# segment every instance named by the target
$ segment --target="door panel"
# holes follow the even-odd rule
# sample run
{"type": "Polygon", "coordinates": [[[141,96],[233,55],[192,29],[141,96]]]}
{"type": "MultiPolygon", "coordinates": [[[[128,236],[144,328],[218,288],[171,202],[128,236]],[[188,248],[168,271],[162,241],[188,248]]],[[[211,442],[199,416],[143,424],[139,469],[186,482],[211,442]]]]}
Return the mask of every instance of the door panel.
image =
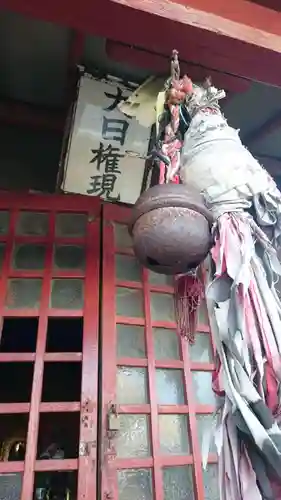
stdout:
{"type": "Polygon", "coordinates": [[[46,483],[46,477],[59,471],[56,481],[61,487],[73,490],[73,499],[95,500],[96,496],[96,469],[98,333],[100,228],[100,205],[98,200],[74,196],[19,196],[2,194],[0,200],[0,262],[1,266],[0,309],[2,328],[0,339],[0,440],[5,442],[6,451],[2,449],[0,465],[0,497],[18,499],[21,491],[21,500],[33,499],[35,488],[42,488],[46,483]],[[52,442],[57,442],[63,451],[43,453],[52,442]],[[26,451],[20,443],[26,441],[26,451]]]}
{"type": "Polygon", "coordinates": [[[126,225],[130,216],[130,210],[105,204],[103,215],[103,272],[102,305],[102,432],[101,446],[102,464],[102,498],[116,500],[206,500],[218,498],[216,483],[216,457],[212,446],[207,470],[202,472],[200,443],[205,429],[209,425],[214,403],[211,386],[211,371],[213,367],[213,353],[209,329],[203,304],[200,311],[200,322],[194,345],[190,346],[176,332],[173,308],[173,284],[171,279],[141,269],[133,255],[131,242],[128,236],[126,225]]]}
{"type": "Polygon", "coordinates": [[[140,268],[133,254],[126,226],[130,210],[110,205],[104,206],[103,227],[102,280],[99,277],[100,241],[100,205],[97,199],[74,196],[17,196],[3,194],[0,199],[0,315],[2,323],[0,339],[0,441],[6,444],[1,450],[0,471],[0,498],[33,499],[34,489],[41,487],[47,475],[53,474],[73,491],[73,499],[95,500],[97,496],[96,481],[97,470],[102,473],[102,500],[152,500],[216,499],[216,456],[212,445],[207,471],[201,471],[200,442],[205,429],[209,426],[213,403],[210,378],[213,365],[211,340],[203,307],[195,344],[189,347],[176,333],[173,312],[173,288],[171,280],[140,268]],[[41,455],[51,442],[64,438],[65,455],[41,455]],[[102,309],[101,355],[98,359],[98,316],[100,283],[102,287],[101,305],[102,309]],[[98,363],[100,368],[101,408],[97,400],[98,363]],[[101,431],[97,437],[97,414],[101,412],[101,431]],[[26,451],[21,443],[26,441],[26,451]]]}

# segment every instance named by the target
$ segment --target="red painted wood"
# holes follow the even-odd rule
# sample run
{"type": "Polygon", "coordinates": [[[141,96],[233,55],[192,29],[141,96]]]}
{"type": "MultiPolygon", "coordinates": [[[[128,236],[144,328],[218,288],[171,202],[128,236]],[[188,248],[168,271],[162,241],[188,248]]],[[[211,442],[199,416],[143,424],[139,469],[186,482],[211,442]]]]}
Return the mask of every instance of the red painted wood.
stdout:
{"type": "MultiPolygon", "coordinates": [[[[40,413],[46,413],[57,412],[55,413],[64,412],[76,412],[80,411],[80,402],[52,402],[50,403],[40,403],[39,409],[40,413]]],[[[0,403],[0,414],[16,414],[20,413],[21,414],[30,412],[30,403],[0,403]]]]}
{"type": "Polygon", "coordinates": [[[149,286],[151,291],[166,293],[173,293],[173,287],[166,285],[158,285],[150,284],[149,286]]]}
{"type": "Polygon", "coordinates": [[[271,11],[271,4],[275,2],[276,4],[276,0],[263,0],[264,4],[261,8],[257,5],[253,5],[247,0],[238,0],[235,4],[235,9],[232,8],[222,0],[216,0],[211,4],[206,0],[176,0],[180,4],[198,9],[224,17],[229,20],[247,25],[259,29],[267,31],[270,33],[280,33],[280,26],[278,26],[278,20],[274,17],[275,13],[271,11]]]}
{"type": "Polygon", "coordinates": [[[110,214],[113,206],[107,205],[103,207],[103,251],[102,274],[102,329],[101,333],[102,339],[102,416],[100,442],[100,448],[102,468],[101,473],[101,498],[107,498],[106,495],[110,495],[111,500],[118,500],[115,470],[113,463],[115,457],[111,450],[107,432],[107,416],[110,403],[116,401],[116,391],[115,387],[116,381],[116,335],[115,302],[115,295],[114,254],[114,236],[112,220],[110,214]]]}
{"type": "MultiPolygon", "coordinates": [[[[204,1],[204,7],[205,11],[211,10],[213,3],[218,18],[223,11],[225,16],[229,15],[240,16],[240,21],[236,19],[240,31],[232,38],[228,36],[222,36],[219,24],[215,23],[215,32],[199,29],[200,22],[196,27],[184,23],[189,10],[174,2],[170,2],[170,9],[180,9],[179,22],[172,22],[173,14],[166,18],[150,14],[139,9],[159,9],[160,4],[164,15],[167,2],[136,0],[138,9],[131,9],[107,0],[100,0],[91,4],[86,0],[69,5],[65,0],[59,3],[53,0],[47,3],[38,2],[34,0],[27,2],[20,0],[2,0],[2,8],[19,12],[25,15],[67,26],[85,33],[108,38],[129,45],[137,46],[168,57],[175,46],[179,51],[182,59],[207,68],[234,75],[281,86],[281,78],[277,69],[280,65],[280,55],[240,41],[236,39],[241,31],[246,30],[245,24],[252,19],[256,26],[259,21],[261,29],[270,32],[278,30],[278,39],[280,35],[281,25],[278,13],[250,3],[245,0],[239,0],[239,8],[243,3],[243,9],[235,9],[221,0],[213,2],[204,1]],[[223,10],[217,9],[221,4],[225,6],[223,10]]],[[[261,36],[258,31],[256,42],[259,46],[262,41],[271,41],[275,39],[270,35],[261,36]]],[[[256,34],[256,29],[250,26],[250,33],[256,34]]],[[[281,46],[278,40],[277,48],[281,46]]],[[[226,23],[232,22],[226,19],[226,23]]]]}
{"type": "MultiPolygon", "coordinates": [[[[9,273],[9,277],[12,278],[40,278],[44,276],[44,270],[40,271],[34,271],[32,270],[28,271],[16,270],[11,269],[9,273]]],[[[72,270],[66,271],[61,271],[55,270],[52,274],[53,279],[54,278],[84,278],[86,272],[82,271],[78,271],[72,270]]]]}
{"type": "MultiPolygon", "coordinates": [[[[48,317],[60,317],[58,318],[65,317],[69,318],[74,317],[83,317],[83,309],[72,310],[64,309],[48,309],[48,317]]],[[[38,317],[38,309],[35,308],[31,309],[17,309],[19,310],[14,309],[12,310],[4,308],[4,316],[8,318],[11,317],[38,317]]]]}
{"type": "MultiPolygon", "coordinates": [[[[38,244],[47,244],[49,240],[48,241],[48,237],[42,236],[32,236],[20,235],[16,235],[14,239],[16,243],[21,244],[27,243],[38,244]]],[[[59,245],[63,245],[61,244],[68,245],[84,245],[85,243],[85,238],[76,238],[62,237],[56,236],[56,244],[59,245]]],[[[3,240],[6,238],[2,236],[1,239],[3,240]]],[[[53,271],[56,272],[56,270],[53,271]]]]}
{"type": "Polygon", "coordinates": [[[145,322],[146,321],[142,318],[134,318],[122,316],[118,316],[118,318],[117,323],[119,324],[144,326],[145,322]]]}
{"type": "MultiPolygon", "coordinates": [[[[163,75],[168,74],[170,66],[170,58],[143,50],[116,42],[107,39],[106,44],[106,51],[109,58],[133,67],[140,68],[144,68],[152,71],[154,75],[159,74],[163,75]]],[[[187,74],[194,81],[204,81],[206,76],[210,76],[217,86],[232,92],[242,92],[247,90],[251,83],[245,79],[226,74],[196,65],[189,64],[181,59],[180,66],[181,70],[181,74],[187,74]]]]}
{"type": "MultiPolygon", "coordinates": [[[[280,18],[271,10],[261,6],[253,4],[246,0],[237,0],[235,4],[235,9],[228,3],[223,0],[214,0],[210,2],[207,0],[178,0],[172,4],[164,0],[159,4],[158,0],[110,0],[139,10],[142,10],[183,23],[194,25],[198,27],[233,37],[234,32],[238,39],[261,46],[267,42],[266,40],[258,40],[260,34],[258,30],[262,30],[269,34],[281,36],[280,18]],[[234,23],[238,25],[235,30],[234,23]]],[[[277,46],[274,50],[280,51],[277,46]]],[[[272,45],[269,39],[268,44],[272,45]]]]}
{"type": "MultiPolygon", "coordinates": [[[[149,365],[147,359],[135,358],[127,358],[123,357],[118,359],[118,366],[123,366],[146,367],[149,365]]],[[[155,360],[155,368],[176,369],[184,369],[184,362],[180,360],[160,360],[162,361],[155,360]]],[[[210,371],[214,369],[214,363],[196,362],[192,362],[191,360],[190,364],[191,370],[210,371]]],[[[70,355],[70,361],[77,361],[71,357],[72,352],[70,355]]],[[[66,361],[63,358],[62,361],[66,361]]],[[[57,361],[57,359],[54,360],[57,361]]]]}
{"type": "MultiPolygon", "coordinates": [[[[154,500],[163,500],[164,496],[162,470],[164,466],[181,466],[188,465],[193,466],[195,496],[196,500],[204,500],[204,491],[200,444],[198,440],[198,435],[196,415],[208,415],[214,412],[214,406],[196,403],[193,387],[192,370],[210,372],[214,369],[213,363],[190,362],[186,340],[178,337],[180,349],[180,360],[155,360],[152,328],[156,326],[175,329],[175,322],[152,321],[150,309],[150,294],[152,290],[172,294],[174,289],[164,286],[153,286],[149,283],[147,270],[142,270],[142,279],[140,283],[130,281],[117,283],[132,289],[142,289],[144,302],[144,318],[122,317],[116,316],[115,303],[115,254],[117,250],[114,238],[114,223],[127,224],[130,218],[130,209],[104,205],[104,211],[103,240],[104,244],[103,257],[102,327],[102,381],[103,403],[102,438],[104,445],[102,450],[105,454],[106,448],[107,408],[110,401],[116,402],[119,414],[143,414],[150,417],[151,451],[151,456],[144,458],[119,458],[116,454],[115,443],[113,438],[112,456],[109,465],[107,462],[108,456],[104,455],[104,465],[102,469],[102,495],[109,494],[112,500],[118,500],[117,483],[117,470],[135,468],[152,468],[154,500]],[[189,455],[170,455],[162,453],[159,444],[158,415],[179,414],[188,416],[189,426],[186,430],[190,435],[191,451],[189,455]],[[119,404],[116,400],[116,370],[118,366],[142,367],[147,368],[149,404],[131,405],[119,404]],[[179,405],[158,405],[156,387],[156,368],[161,369],[181,369],[184,377],[185,404],[179,405]],[[116,357],[117,347],[116,324],[143,325],[145,333],[146,357],[140,358],[116,357]]],[[[205,335],[210,335],[209,325],[203,324],[197,329],[205,335]]],[[[210,455],[208,461],[215,464],[217,460],[216,455],[210,455]]]]}
{"type": "MultiPolygon", "coordinates": [[[[98,390],[98,343],[99,321],[99,289],[100,285],[99,280],[100,244],[100,213],[99,208],[91,214],[95,216],[89,218],[87,233],[86,254],[86,271],[84,299],[84,316],[82,382],[81,407],[80,442],[88,445],[89,455],[79,457],[79,466],[77,498],[85,500],[96,500],[97,448],[97,412],[98,390]]],[[[92,201],[89,198],[89,207],[92,201]]]]}
{"type": "MultiPolygon", "coordinates": [[[[72,471],[77,469],[78,467],[78,460],[76,459],[66,459],[62,460],[37,460],[35,463],[35,472],[58,471],[72,471]]],[[[94,498],[94,495],[91,497],[94,498]]]]}
{"type": "Polygon", "coordinates": [[[1,403],[0,406],[0,414],[11,414],[16,413],[14,414],[23,413],[29,413],[30,409],[30,403],[1,403]]]}
{"type": "MultiPolygon", "coordinates": [[[[121,413],[128,413],[137,414],[139,413],[144,414],[148,414],[151,412],[151,408],[150,404],[145,404],[141,405],[118,405],[118,411],[121,413]]],[[[215,410],[214,406],[210,405],[195,404],[194,407],[196,413],[203,414],[211,414],[215,410]]],[[[171,414],[175,413],[174,406],[164,405],[158,405],[158,414],[171,414]]],[[[181,414],[189,414],[189,405],[182,405],[177,407],[176,413],[181,414]]]]}
{"type": "Polygon", "coordinates": [[[6,243],[6,250],[1,274],[0,291],[0,318],[38,317],[37,345],[35,353],[0,353],[0,362],[34,362],[34,368],[31,401],[26,403],[0,403],[0,415],[29,413],[25,462],[0,463],[0,473],[23,472],[23,481],[21,499],[33,498],[34,471],[78,470],[78,490],[77,497],[87,500],[96,500],[96,447],[92,446],[89,457],[78,457],[74,459],[37,461],[37,438],[41,413],[81,412],[80,441],[94,444],[97,438],[97,396],[98,332],[99,282],[99,266],[100,204],[99,200],[80,196],[35,196],[0,193],[0,210],[6,210],[10,212],[9,234],[1,236],[6,243]],[[55,242],[64,243],[78,243],[85,246],[86,258],[85,272],[80,272],[79,276],[84,280],[84,307],[79,310],[57,309],[48,307],[51,287],[51,279],[59,275],[64,278],[77,277],[78,273],[70,271],[62,273],[53,270],[53,249],[55,242]],[[81,401],[41,403],[41,395],[44,367],[47,362],[82,362],[82,378],[81,401]],[[45,353],[48,317],[83,317],[83,352],[65,352],[45,353]],[[7,281],[11,276],[23,278],[38,276],[42,278],[42,291],[39,309],[8,309],[5,305],[7,281]],[[32,243],[43,241],[46,245],[46,258],[44,271],[38,273],[14,271],[11,266],[13,245],[18,241],[32,243]],[[20,210],[49,213],[49,227],[48,236],[43,238],[19,237],[15,234],[16,223],[20,210]],[[85,238],[56,238],[55,233],[55,217],[57,212],[70,213],[84,213],[88,218],[85,238]],[[85,415],[88,419],[88,427],[85,426],[85,415]]]}
{"type": "Polygon", "coordinates": [[[147,359],[135,358],[119,357],[117,362],[118,366],[127,366],[142,367],[146,367],[148,366],[148,362],[147,359]]]}
{"type": "MultiPolygon", "coordinates": [[[[1,330],[3,323],[3,314],[5,306],[5,301],[7,289],[7,285],[9,273],[10,263],[12,253],[14,237],[16,221],[17,213],[15,209],[10,210],[10,217],[8,233],[6,237],[6,242],[5,253],[2,266],[1,278],[0,295],[0,318],[1,318],[0,322],[1,330]]],[[[0,202],[1,207],[1,201],[0,202]]],[[[1,200],[1,195],[0,199],[1,200]]]]}
{"type": "Polygon", "coordinates": [[[185,365],[185,369],[184,373],[185,377],[185,383],[186,397],[188,402],[189,410],[190,439],[191,441],[194,460],[194,479],[196,495],[196,499],[199,500],[204,499],[203,479],[201,462],[200,453],[197,430],[196,419],[196,408],[194,402],[194,396],[192,388],[192,381],[189,360],[185,344],[186,340],[181,338],[181,349],[182,355],[185,365]]]}
{"type": "Polygon", "coordinates": [[[151,409],[151,429],[153,465],[153,469],[155,493],[155,500],[163,500],[164,496],[162,480],[161,462],[160,455],[160,448],[158,429],[157,395],[156,389],[155,370],[155,362],[153,342],[152,331],[152,324],[150,308],[150,293],[148,279],[148,271],[144,268],[142,277],[143,283],[144,304],[145,324],[145,335],[147,352],[148,366],[148,377],[149,393],[151,409]]]}
{"type": "Polygon", "coordinates": [[[87,213],[95,215],[100,205],[100,200],[94,196],[89,201],[89,197],[81,195],[60,195],[52,194],[36,195],[38,194],[31,195],[19,192],[14,192],[0,191],[0,209],[2,210],[6,209],[10,211],[13,210],[21,210],[45,212],[49,212],[54,209],[56,212],[73,213],[87,213]]]}
{"type": "MultiPolygon", "coordinates": [[[[133,318],[122,316],[118,316],[118,318],[117,323],[124,324],[132,324],[142,326],[144,325],[144,319],[140,318],[133,318]]],[[[176,327],[176,326],[175,322],[163,321],[153,321],[153,327],[172,329],[176,327]]],[[[208,325],[204,325],[200,324],[198,326],[198,331],[203,333],[207,333],[210,330],[208,325]]],[[[157,287],[157,291],[162,291],[161,287],[157,287]]],[[[155,287],[151,287],[151,290],[155,291],[155,287]]],[[[55,314],[53,309],[51,314],[55,314]]],[[[135,288],[132,285],[131,288],[135,288]]]]}
{"type": "MultiPolygon", "coordinates": [[[[99,256],[100,249],[99,240],[99,205],[95,200],[78,197],[46,197],[23,197],[21,202],[17,198],[4,195],[0,200],[0,208],[9,209],[9,197],[14,210],[10,223],[10,231],[6,239],[8,249],[4,257],[3,280],[0,289],[0,313],[10,317],[35,316],[39,314],[38,338],[35,359],[34,377],[31,403],[22,403],[0,404],[0,414],[29,413],[28,441],[25,463],[10,463],[0,466],[0,472],[24,471],[22,499],[32,498],[34,472],[52,470],[74,470],[78,468],[78,499],[95,500],[97,470],[96,465],[97,391],[98,342],[99,256]],[[47,241],[47,258],[45,271],[43,275],[43,290],[39,310],[5,310],[4,305],[6,281],[11,271],[10,263],[17,212],[23,206],[29,210],[45,211],[52,213],[49,235],[47,241]],[[49,308],[50,281],[53,274],[51,267],[54,238],[54,218],[57,210],[70,211],[74,207],[74,212],[81,211],[96,216],[92,222],[88,222],[86,245],[85,301],[84,308],[78,311],[58,310],[49,308]],[[83,353],[82,358],[82,391],[81,402],[59,402],[41,403],[41,390],[44,366],[45,362],[54,362],[81,361],[81,353],[45,353],[48,316],[84,317],[83,353]],[[37,436],[40,413],[73,412],[81,411],[80,441],[90,443],[90,456],[82,456],[78,459],[58,461],[36,461],[37,436]]],[[[178,406],[158,405],[155,384],[155,368],[173,368],[182,369],[187,380],[191,375],[191,370],[212,370],[212,363],[188,363],[186,359],[161,361],[155,359],[153,350],[152,327],[175,328],[175,322],[152,322],[150,315],[150,294],[151,290],[172,294],[172,287],[150,286],[147,271],[143,271],[142,285],[144,300],[144,318],[115,317],[115,259],[114,222],[126,224],[129,220],[130,210],[107,205],[104,209],[103,232],[104,251],[103,256],[102,299],[102,426],[99,446],[101,451],[102,489],[101,494],[113,493],[113,500],[118,499],[116,469],[135,467],[152,467],[155,491],[155,500],[163,500],[162,466],[190,465],[194,463],[198,496],[197,500],[201,500],[200,491],[200,450],[193,446],[193,456],[168,456],[160,453],[158,431],[158,414],[171,414],[175,413],[189,415],[193,445],[196,440],[196,413],[209,414],[214,409],[206,405],[196,405],[192,398],[192,386],[186,388],[186,404],[178,406]],[[134,414],[142,413],[151,417],[152,456],[144,459],[127,459],[115,458],[114,450],[109,450],[106,429],[108,404],[116,399],[116,370],[118,365],[147,367],[148,373],[150,404],[138,405],[119,405],[119,413],[134,414]],[[124,358],[116,358],[116,321],[122,324],[142,324],[145,328],[147,357],[142,359],[124,358]]],[[[20,362],[34,359],[34,353],[24,353],[22,359],[15,353],[0,353],[0,362],[12,360],[20,362]]],[[[122,282],[121,285],[134,288],[134,282],[122,282]]],[[[208,326],[200,324],[200,330],[208,332],[208,326]]],[[[215,462],[216,457],[210,456],[210,461],[215,462]]]]}
{"type": "MultiPolygon", "coordinates": [[[[59,471],[70,471],[78,469],[78,463],[77,459],[66,459],[64,460],[37,460],[34,465],[34,469],[36,472],[59,471]]],[[[0,474],[4,474],[20,472],[24,472],[24,462],[0,462],[0,474]]]]}
{"type": "Polygon", "coordinates": [[[191,370],[196,371],[210,371],[214,370],[215,366],[214,363],[195,362],[194,362],[190,361],[190,366],[191,370]]]}
{"type": "Polygon", "coordinates": [[[142,289],[142,284],[137,282],[132,282],[116,280],[116,286],[126,288],[138,289],[142,289]]]}
{"type": "Polygon", "coordinates": [[[148,414],[151,412],[151,408],[150,404],[143,404],[141,405],[118,405],[118,412],[121,413],[137,414],[140,413],[144,414],[148,414]]]}
{"type": "Polygon", "coordinates": [[[81,362],[83,358],[82,357],[82,353],[74,353],[70,352],[70,353],[65,352],[63,353],[45,353],[44,357],[44,361],[47,362],[81,362]]]}
{"type": "Polygon", "coordinates": [[[39,409],[40,413],[49,413],[53,412],[57,413],[62,412],[60,413],[75,412],[79,412],[80,410],[80,402],[55,402],[53,403],[41,403],[39,409]]]}
{"type": "MultiPolygon", "coordinates": [[[[111,11],[110,3],[106,0],[100,1],[94,5],[90,4],[86,0],[82,0],[79,5],[80,11],[80,17],[77,16],[78,10],[78,5],[70,5],[68,11],[66,9],[66,3],[62,2],[59,4],[51,1],[48,5],[37,4],[35,0],[31,0],[27,3],[17,0],[2,0],[3,8],[24,13],[32,17],[53,21],[79,29],[83,32],[86,28],[91,32],[90,25],[96,26],[96,17],[100,22],[101,16],[105,11],[117,13],[121,10],[111,11]]],[[[279,19],[276,15],[276,13],[265,7],[256,5],[252,2],[245,0],[238,0],[234,10],[230,4],[226,4],[223,0],[215,0],[211,3],[207,0],[177,0],[177,4],[184,6],[187,10],[193,8],[208,13],[224,17],[229,20],[273,33],[279,34],[281,29],[278,25],[279,19]]],[[[144,8],[145,4],[145,0],[138,0],[138,10],[144,8]]],[[[132,0],[127,0],[128,5],[133,5],[132,0]]],[[[111,20],[109,17],[106,20],[109,24],[111,20]]],[[[272,2],[277,0],[267,0],[272,2]]]]}
{"type": "Polygon", "coordinates": [[[12,473],[23,472],[24,470],[24,462],[0,462],[0,474],[8,474],[12,473]]]}
{"type": "Polygon", "coordinates": [[[69,317],[67,318],[76,317],[83,317],[83,309],[72,310],[64,309],[51,309],[51,307],[48,311],[48,316],[51,317],[69,317]]]}
{"type": "MultiPolygon", "coordinates": [[[[184,18],[181,7],[174,2],[169,3],[169,8],[174,9],[180,8],[181,14],[178,22],[172,22],[173,16],[160,17],[165,14],[165,6],[169,2],[165,2],[162,10],[163,3],[162,1],[160,15],[149,15],[150,8],[157,10],[160,5],[157,1],[147,2],[140,0],[135,0],[138,5],[136,9],[127,9],[128,13],[122,11],[122,19],[127,28],[121,35],[117,31],[117,27],[111,27],[109,38],[126,44],[145,49],[168,57],[175,46],[179,50],[181,59],[208,69],[255,80],[280,86],[280,80],[274,67],[280,60],[280,54],[275,53],[242,41],[236,35],[232,37],[223,36],[216,26],[215,33],[200,28],[184,24],[184,18]],[[259,68],[259,61],[262,62],[259,68]],[[165,33],[169,33],[168,38],[165,33]]],[[[256,43],[260,44],[260,33],[256,43]]],[[[269,36],[264,38],[273,39],[269,36]]],[[[115,16],[119,15],[116,11],[115,16]]]]}
{"type": "Polygon", "coordinates": [[[0,362],[31,362],[35,361],[35,353],[0,353],[0,362]]]}
{"type": "Polygon", "coordinates": [[[28,498],[32,498],[34,482],[34,472],[33,465],[36,459],[37,449],[37,440],[39,425],[39,413],[43,380],[44,366],[44,356],[46,343],[47,333],[48,318],[47,314],[51,287],[52,259],[52,244],[54,240],[55,230],[55,215],[51,212],[50,219],[50,228],[49,226],[50,243],[47,249],[45,274],[43,280],[41,303],[39,311],[38,338],[37,338],[36,357],[34,367],[33,383],[32,390],[28,428],[24,471],[21,495],[21,500],[28,498]]]}

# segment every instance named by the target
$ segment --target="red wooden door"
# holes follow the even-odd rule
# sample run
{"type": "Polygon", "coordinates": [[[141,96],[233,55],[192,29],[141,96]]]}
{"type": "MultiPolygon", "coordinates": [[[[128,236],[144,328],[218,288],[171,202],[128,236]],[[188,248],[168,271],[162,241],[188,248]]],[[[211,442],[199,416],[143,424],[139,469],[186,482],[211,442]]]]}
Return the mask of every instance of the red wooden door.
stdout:
{"type": "Polygon", "coordinates": [[[15,445],[8,458],[3,449],[0,464],[0,480],[1,498],[18,498],[21,487],[21,500],[31,500],[34,496],[36,487],[39,496],[42,488],[57,474],[61,485],[71,491],[70,499],[96,500],[97,382],[98,346],[99,264],[100,205],[97,199],[68,196],[32,196],[0,195],[0,258],[1,264],[0,315],[2,323],[0,342],[0,441],[9,436],[16,441],[27,439],[26,451],[19,455],[19,444],[15,445]],[[63,450],[63,454],[41,454],[55,441],[63,450]]]}
{"type": "MultiPolygon", "coordinates": [[[[200,323],[195,344],[191,346],[176,334],[173,310],[173,284],[166,278],[141,269],[133,256],[126,226],[130,213],[128,209],[108,205],[104,207],[103,226],[103,277],[102,300],[102,406],[103,412],[101,433],[102,479],[102,498],[116,500],[214,500],[218,499],[216,457],[212,446],[206,471],[202,471],[201,458],[201,445],[203,432],[210,424],[211,414],[214,408],[214,400],[211,387],[212,351],[210,335],[203,306],[200,315],[200,323]],[[108,413],[117,410],[120,429],[116,432],[110,430],[108,413]]],[[[119,427],[114,416],[109,418],[113,428],[119,427]]]]}

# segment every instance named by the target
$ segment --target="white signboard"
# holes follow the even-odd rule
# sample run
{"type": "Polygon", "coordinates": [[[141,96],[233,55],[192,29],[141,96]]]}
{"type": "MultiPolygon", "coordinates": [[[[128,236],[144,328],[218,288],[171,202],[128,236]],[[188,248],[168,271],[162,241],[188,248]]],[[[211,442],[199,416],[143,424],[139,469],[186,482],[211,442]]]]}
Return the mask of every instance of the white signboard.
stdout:
{"type": "Polygon", "coordinates": [[[100,81],[89,76],[82,76],[80,86],[73,126],[70,137],[69,148],[64,167],[64,179],[61,187],[64,192],[98,196],[108,201],[119,201],[125,203],[135,203],[140,193],[149,141],[150,137],[150,128],[143,127],[133,118],[128,117],[119,111],[118,104],[132,93],[132,89],[129,89],[117,81],[105,80],[100,81]]]}

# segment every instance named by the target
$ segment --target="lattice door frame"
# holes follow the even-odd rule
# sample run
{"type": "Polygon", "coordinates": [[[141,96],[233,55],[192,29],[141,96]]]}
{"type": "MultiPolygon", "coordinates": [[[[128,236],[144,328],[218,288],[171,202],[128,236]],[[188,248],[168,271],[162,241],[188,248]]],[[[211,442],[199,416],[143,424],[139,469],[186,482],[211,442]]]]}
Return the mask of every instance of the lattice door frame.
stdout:
{"type": "MultiPolygon", "coordinates": [[[[102,274],[103,278],[102,301],[102,407],[101,452],[103,457],[102,470],[102,499],[118,500],[118,471],[140,468],[151,470],[152,500],[163,500],[170,497],[165,495],[162,473],[165,467],[192,466],[194,500],[209,500],[208,483],[211,476],[202,471],[201,440],[199,443],[199,426],[197,417],[211,415],[214,409],[214,403],[206,404],[195,396],[196,374],[205,374],[209,381],[211,390],[211,373],[214,367],[212,359],[196,360],[188,346],[186,340],[178,337],[179,359],[157,360],[154,351],[152,328],[175,329],[175,322],[152,319],[151,308],[151,293],[172,295],[174,287],[149,283],[149,272],[143,268],[139,282],[116,277],[115,260],[116,254],[133,256],[132,249],[126,246],[126,231],[124,227],[124,238],[116,242],[115,235],[116,228],[128,223],[131,209],[109,205],[103,206],[103,253],[102,274]],[[141,457],[135,456],[126,457],[118,455],[118,433],[108,433],[108,413],[111,403],[116,404],[116,410],[121,415],[145,415],[148,419],[148,440],[150,435],[150,452],[141,457]],[[171,414],[186,415],[188,422],[186,431],[189,435],[190,449],[188,453],[169,454],[161,453],[158,416],[171,414]],[[117,397],[117,366],[144,368],[147,372],[148,398],[145,404],[119,404],[117,397]],[[157,386],[156,369],[169,370],[182,370],[183,380],[184,403],[176,405],[157,404],[157,386]],[[146,349],[146,355],[137,358],[117,357],[117,324],[128,325],[137,325],[143,327],[146,349]],[[143,296],[143,317],[136,317],[117,315],[116,296],[116,286],[141,292],[143,296]]],[[[211,337],[206,315],[197,328],[201,335],[211,337]]],[[[217,463],[216,453],[210,453],[208,460],[208,470],[213,471],[212,465],[217,463]]],[[[210,340],[211,349],[213,354],[213,346],[210,340]]]]}
{"type": "Polygon", "coordinates": [[[41,471],[78,471],[78,487],[77,498],[85,500],[96,500],[96,472],[97,408],[99,304],[100,223],[101,204],[99,199],[80,196],[50,195],[23,195],[2,193],[0,197],[0,213],[9,212],[8,229],[0,234],[0,244],[5,245],[0,288],[0,317],[39,317],[36,349],[36,353],[0,353],[0,362],[34,362],[33,380],[30,403],[0,403],[0,414],[29,413],[25,460],[21,462],[0,462],[0,474],[19,472],[23,474],[21,500],[32,500],[35,472],[41,471]],[[40,414],[48,412],[80,412],[80,445],[78,458],[61,460],[37,460],[37,439],[40,414]],[[81,401],[48,403],[41,402],[44,365],[49,362],[69,362],[82,362],[82,376],[81,401]],[[45,353],[48,317],[83,317],[83,350],[78,353],[45,353]],[[8,283],[10,278],[42,279],[42,286],[38,307],[15,309],[6,306],[8,283]],[[52,278],[75,279],[83,279],[84,295],[83,306],[70,309],[53,308],[50,299],[52,278]],[[15,242],[41,243],[46,245],[45,266],[43,271],[21,271],[12,269],[12,251],[15,242]],[[79,244],[85,247],[85,267],[83,271],[56,270],[52,267],[54,241],[69,244],[79,244]],[[49,214],[46,236],[25,236],[17,234],[17,221],[21,211],[49,214]],[[56,235],[56,217],[57,213],[74,214],[84,214],[86,221],[85,234],[78,237],[61,237],[56,235]]]}

